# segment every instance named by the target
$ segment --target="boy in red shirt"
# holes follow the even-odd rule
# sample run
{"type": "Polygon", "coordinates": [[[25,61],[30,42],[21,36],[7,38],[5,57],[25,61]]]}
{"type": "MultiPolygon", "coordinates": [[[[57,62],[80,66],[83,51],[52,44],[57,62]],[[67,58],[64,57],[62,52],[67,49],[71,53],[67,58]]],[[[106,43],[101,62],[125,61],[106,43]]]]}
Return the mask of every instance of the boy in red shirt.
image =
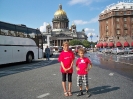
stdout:
{"type": "Polygon", "coordinates": [[[84,57],[84,49],[82,48],[81,47],[78,51],[79,56],[81,56],[77,59],[76,63],[77,77],[77,86],[79,86],[80,92],[76,95],[79,96],[83,95],[82,87],[82,83],[84,82],[86,89],[86,94],[88,98],[91,94],[88,92],[89,87],[88,82],[88,72],[92,66],[92,64],[90,60],[86,57],[84,57]],[[88,68],[89,63],[90,65],[88,68]]]}
{"type": "Polygon", "coordinates": [[[58,59],[61,64],[61,68],[60,68],[62,75],[62,84],[64,91],[64,95],[67,96],[71,96],[72,95],[71,90],[72,84],[72,80],[73,66],[74,55],[72,51],[69,50],[69,43],[68,42],[64,42],[63,45],[63,50],[60,54],[58,59]],[[68,75],[68,91],[67,93],[66,86],[66,75],[68,75]]]}

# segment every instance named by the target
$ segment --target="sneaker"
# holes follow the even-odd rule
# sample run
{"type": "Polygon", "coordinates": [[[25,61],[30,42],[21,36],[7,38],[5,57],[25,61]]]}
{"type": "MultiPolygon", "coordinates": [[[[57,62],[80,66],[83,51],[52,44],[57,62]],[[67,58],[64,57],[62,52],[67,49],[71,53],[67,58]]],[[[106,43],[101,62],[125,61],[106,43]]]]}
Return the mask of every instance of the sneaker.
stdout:
{"type": "Polygon", "coordinates": [[[86,96],[89,97],[91,96],[91,93],[87,91],[86,92],[86,96]]]}
{"type": "Polygon", "coordinates": [[[81,91],[76,95],[79,96],[83,95],[83,92],[81,91]]]}

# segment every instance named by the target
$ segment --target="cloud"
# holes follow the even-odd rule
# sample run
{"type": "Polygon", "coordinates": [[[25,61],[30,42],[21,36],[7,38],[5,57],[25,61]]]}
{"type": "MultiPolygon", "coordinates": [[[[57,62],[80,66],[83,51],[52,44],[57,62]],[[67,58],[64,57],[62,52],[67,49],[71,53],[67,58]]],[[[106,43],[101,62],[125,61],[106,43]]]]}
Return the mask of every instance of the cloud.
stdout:
{"type": "Polygon", "coordinates": [[[77,25],[81,25],[88,24],[88,21],[78,20],[74,20],[73,22],[77,25]]]}
{"type": "Polygon", "coordinates": [[[98,22],[98,17],[94,17],[96,18],[92,18],[88,23],[94,23],[98,22]]]}
{"type": "Polygon", "coordinates": [[[89,38],[91,34],[94,36],[96,36],[95,31],[95,29],[87,28],[85,28],[85,32],[89,38]]]}
{"type": "Polygon", "coordinates": [[[70,5],[74,5],[78,4],[89,5],[94,2],[101,2],[106,0],[71,0],[67,3],[70,5]]]}
{"type": "Polygon", "coordinates": [[[42,32],[46,32],[46,27],[48,24],[49,23],[45,22],[44,21],[43,26],[40,26],[40,31],[42,32]]]}
{"type": "Polygon", "coordinates": [[[98,22],[98,17],[94,17],[96,18],[92,18],[92,19],[88,21],[78,20],[74,20],[73,22],[77,25],[83,25],[87,24],[94,23],[98,22]]]}
{"type": "Polygon", "coordinates": [[[88,5],[93,1],[91,0],[71,0],[67,3],[70,5],[81,4],[88,5]]]}
{"type": "Polygon", "coordinates": [[[85,32],[87,33],[90,32],[94,32],[95,30],[96,29],[85,28],[85,32]]]}

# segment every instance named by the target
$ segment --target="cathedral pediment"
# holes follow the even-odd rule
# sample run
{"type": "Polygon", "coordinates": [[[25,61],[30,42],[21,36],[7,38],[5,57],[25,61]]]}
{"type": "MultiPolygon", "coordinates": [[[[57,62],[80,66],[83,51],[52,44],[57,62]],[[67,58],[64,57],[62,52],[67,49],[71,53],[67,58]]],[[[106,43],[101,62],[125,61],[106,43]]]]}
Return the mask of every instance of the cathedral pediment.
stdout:
{"type": "Polygon", "coordinates": [[[72,37],[70,36],[62,33],[60,34],[54,35],[54,37],[62,37],[60,38],[65,37],[72,37]]]}

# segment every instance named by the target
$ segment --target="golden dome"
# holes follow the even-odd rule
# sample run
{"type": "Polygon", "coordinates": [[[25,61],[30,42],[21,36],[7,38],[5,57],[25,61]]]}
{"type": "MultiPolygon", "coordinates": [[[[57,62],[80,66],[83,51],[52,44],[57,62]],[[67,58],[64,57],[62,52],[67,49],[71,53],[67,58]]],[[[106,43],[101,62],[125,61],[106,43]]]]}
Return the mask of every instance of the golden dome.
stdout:
{"type": "Polygon", "coordinates": [[[62,5],[59,5],[59,9],[55,12],[54,16],[67,16],[65,11],[63,10],[62,9],[62,5]]]}

